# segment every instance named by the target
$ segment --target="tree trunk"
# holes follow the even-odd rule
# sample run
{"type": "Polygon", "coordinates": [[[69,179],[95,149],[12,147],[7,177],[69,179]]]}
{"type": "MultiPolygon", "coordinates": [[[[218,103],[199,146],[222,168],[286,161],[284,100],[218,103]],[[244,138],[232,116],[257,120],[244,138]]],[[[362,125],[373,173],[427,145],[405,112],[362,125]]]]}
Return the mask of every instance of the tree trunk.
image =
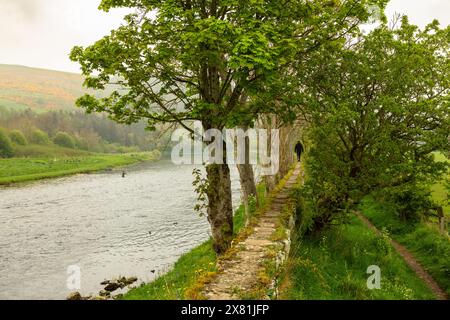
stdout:
{"type": "Polygon", "coordinates": [[[294,145],[297,140],[298,130],[291,125],[286,125],[280,129],[280,167],[276,182],[278,183],[289,171],[294,161],[294,145]]]}
{"type": "Polygon", "coordinates": [[[249,205],[249,201],[251,197],[255,197],[258,204],[257,191],[255,181],[253,168],[251,164],[242,164],[237,166],[240,177],[240,182],[242,191],[243,201],[245,212],[246,220],[248,220],[250,213],[249,205]]]}
{"type": "Polygon", "coordinates": [[[208,220],[211,226],[213,242],[213,248],[217,254],[223,254],[230,248],[233,237],[233,217],[232,200],[231,185],[230,170],[228,164],[211,164],[206,167],[208,183],[208,189],[207,193],[208,199],[208,220]]]}
{"type": "MultiPolygon", "coordinates": [[[[237,167],[239,174],[242,193],[246,219],[248,219],[250,213],[249,206],[249,201],[252,196],[256,198],[258,204],[256,185],[252,163],[251,165],[250,160],[250,140],[248,136],[245,139],[245,164],[238,164],[237,167]]],[[[242,128],[244,132],[248,130],[248,128],[242,128]]]]}
{"type": "MultiPolygon", "coordinates": [[[[272,175],[270,175],[264,176],[265,192],[265,196],[266,198],[271,191],[275,188],[276,184],[276,174],[272,175]]],[[[271,129],[273,128],[273,122],[271,122],[271,125],[267,124],[266,124],[264,128],[269,131],[268,132],[268,136],[267,145],[268,155],[272,155],[272,133],[271,129]]],[[[272,118],[275,119],[275,117],[272,118]]]]}

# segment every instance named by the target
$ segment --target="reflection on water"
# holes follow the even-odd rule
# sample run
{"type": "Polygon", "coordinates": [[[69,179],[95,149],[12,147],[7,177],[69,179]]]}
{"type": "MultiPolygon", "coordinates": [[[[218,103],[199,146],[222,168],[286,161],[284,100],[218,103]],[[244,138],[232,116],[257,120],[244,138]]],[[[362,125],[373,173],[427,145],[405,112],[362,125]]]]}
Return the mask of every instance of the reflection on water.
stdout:
{"type": "MultiPolygon", "coordinates": [[[[195,200],[192,184],[192,166],[175,166],[168,162],[162,162],[141,164],[128,169],[126,179],[122,178],[121,171],[77,176],[34,183],[22,186],[0,189],[0,299],[64,299],[70,291],[66,288],[67,267],[74,264],[82,268],[82,294],[96,293],[102,288],[99,284],[102,280],[123,276],[138,276],[140,281],[151,281],[157,273],[166,271],[180,256],[210,237],[207,219],[198,217],[192,208],[195,200]]],[[[233,170],[233,201],[235,206],[239,201],[239,185],[236,170],[233,170]]]]}

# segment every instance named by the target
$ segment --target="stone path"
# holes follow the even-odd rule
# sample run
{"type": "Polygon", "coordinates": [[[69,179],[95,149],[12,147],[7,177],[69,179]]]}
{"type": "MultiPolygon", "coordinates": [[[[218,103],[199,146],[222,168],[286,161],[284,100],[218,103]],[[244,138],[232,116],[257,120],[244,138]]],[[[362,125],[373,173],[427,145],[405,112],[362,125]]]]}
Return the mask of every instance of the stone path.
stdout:
{"type": "Polygon", "coordinates": [[[258,283],[258,274],[263,270],[265,258],[269,247],[275,245],[280,242],[270,240],[275,231],[283,208],[286,204],[289,198],[290,192],[297,182],[300,172],[300,165],[297,165],[295,170],[280,192],[273,198],[270,207],[260,217],[251,235],[246,239],[234,245],[238,250],[235,256],[229,260],[222,261],[219,265],[219,273],[213,280],[206,285],[202,295],[209,300],[239,300],[241,295],[250,292],[258,283]]]}

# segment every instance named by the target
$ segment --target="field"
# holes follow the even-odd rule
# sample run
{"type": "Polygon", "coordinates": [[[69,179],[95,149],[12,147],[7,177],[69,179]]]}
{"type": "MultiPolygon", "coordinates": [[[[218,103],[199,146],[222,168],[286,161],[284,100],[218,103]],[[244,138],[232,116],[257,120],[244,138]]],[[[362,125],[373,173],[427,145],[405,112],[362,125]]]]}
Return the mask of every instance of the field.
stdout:
{"type": "MultiPolygon", "coordinates": [[[[439,203],[443,205],[444,209],[444,210],[450,218],[450,201],[448,193],[448,191],[445,186],[445,182],[444,180],[437,183],[432,187],[432,193],[434,200],[438,201],[439,203]]],[[[445,157],[446,156],[440,153],[436,153],[438,154],[435,154],[436,161],[440,161],[441,162],[445,161],[449,161],[449,159],[445,157]]],[[[448,178],[450,179],[450,174],[449,172],[448,178]]]]}
{"type": "Polygon", "coordinates": [[[70,149],[55,147],[51,146],[47,147],[37,146],[26,146],[22,151],[35,156],[24,158],[0,159],[0,185],[50,178],[82,173],[88,173],[115,167],[129,165],[138,162],[150,160],[157,160],[159,156],[158,152],[125,154],[91,154],[70,149]]]}

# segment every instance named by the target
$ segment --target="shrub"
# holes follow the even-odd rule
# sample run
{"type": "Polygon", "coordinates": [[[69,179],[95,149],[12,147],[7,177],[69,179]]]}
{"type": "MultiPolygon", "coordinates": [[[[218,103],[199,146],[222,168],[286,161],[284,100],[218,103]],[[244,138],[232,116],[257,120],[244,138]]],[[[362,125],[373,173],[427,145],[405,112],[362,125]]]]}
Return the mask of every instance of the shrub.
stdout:
{"type": "Polygon", "coordinates": [[[9,136],[12,142],[18,145],[20,145],[24,146],[28,144],[28,142],[26,138],[23,133],[19,130],[15,130],[11,132],[9,136]]]}
{"type": "Polygon", "coordinates": [[[421,217],[425,216],[429,211],[435,207],[435,205],[431,199],[432,199],[430,191],[424,188],[415,185],[411,185],[400,188],[396,190],[391,190],[389,197],[391,201],[394,205],[397,213],[400,218],[405,221],[410,221],[415,222],[419,221],[421,217]]]}
{"type": "Polygon", "coordinates": [[[73,137],[67,133],[65,132],[58,132],[54,138],[53,141],[55,144],[60,146],[63,147],[74,149],[75,147],[75,141],[73,137]]]}
{"type": "Polygon", "coordinates": [[[50,141],[48,135],[48,134],[41,130],[37,129],[36,129],[32,131],[32,132],[29,139],[31,143],[42,145],[46,145],[50,143],[50,141]]]}
{"type": "Polygon", "coordinates": [[[160,159],[162,157],[162,153],[158,150],[156,149],[152,151],[152,157],[155,159],[160,159]]]}
{"type": "Polygon", "coordinates": [[[125,154],[128,153],[134,153],[142,151],[136,146],[129,146],[131,147],[123,146],[117,146],[117,153],[125,154]]]}
{"type": "Polygon", "coordinates": [[[4,130],[0,129],[0,157],[3,158],[9,158],[13,157],[14,153],[11,140],[4,130]]]}

